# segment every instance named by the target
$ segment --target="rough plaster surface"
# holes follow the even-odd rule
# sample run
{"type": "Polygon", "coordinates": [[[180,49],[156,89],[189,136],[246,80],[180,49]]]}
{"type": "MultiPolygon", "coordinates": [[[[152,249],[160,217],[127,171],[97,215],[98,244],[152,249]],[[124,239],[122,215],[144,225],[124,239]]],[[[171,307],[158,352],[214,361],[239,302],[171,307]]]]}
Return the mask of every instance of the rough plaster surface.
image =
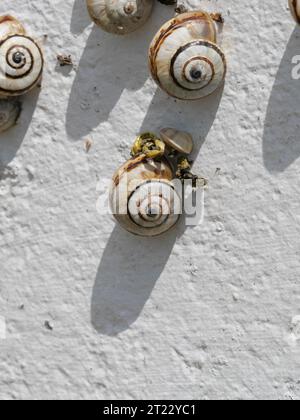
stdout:
{"type": "Polygon", "coordinates": [[[27,96],[19,126],[0,138],[0,395],[1,399],[126,398],[288,399],[300,397],[300,345],[299,256],[300,234],[299,168],[300,82],[291,80],[291,57],[300,53],[300,32],[291,20],[285,0],[239,2],[235,0],[197,1],[186,3],[223,11],[226,19],[223,44],[230,65],[224,92],[193,104],[177,102],[163,94],[148,77],[146,54],[149,43],[159,26],[174,14],[171,8],[157,4],[151,20],[137,33],[122,38],[105,34],[91,24],[83,0],[1,0],[0,13],[10,12],[23,20],[30,32],[41,38],[49,35],[44,48],[47,61],[42,90],[27,96]],[[97,181],[111,175],[128,155],[128,148],[141,130],[157,130],[164,126],[173,126],[189,130],[196,138],[195,169],[209,180],[205,206],[206,214],[203,225],[185,229],[183,225],[160,239],[138,239],[119,229],[110,216],[99,216],[95,210],[97,181]],[[56,64],[56,53],[72,54],[77,70],[60,70],[56,64]],[[90,152],[86,153],[83,142],[88,138],[94,142],[90,152]]]}

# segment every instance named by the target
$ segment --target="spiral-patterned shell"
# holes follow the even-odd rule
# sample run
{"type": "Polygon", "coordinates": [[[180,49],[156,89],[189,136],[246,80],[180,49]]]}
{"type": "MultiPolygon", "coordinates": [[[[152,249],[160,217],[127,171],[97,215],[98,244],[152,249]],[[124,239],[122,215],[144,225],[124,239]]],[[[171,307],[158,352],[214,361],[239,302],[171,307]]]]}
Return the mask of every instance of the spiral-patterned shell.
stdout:
{"type": "Polygon", "coordinates": [[[167,231],[176,224],[179,218],[181,206],[179,197],[175,191],[174,187],[168,182],[152,180],[154,181],[146,181],[137,188],[129,198],[128,205],[128,210],[129,216],[135,224],[134,233],[150,236],[155,236],[163,233],[167,231]]]}
{"type": "Polygon", "coordinates": [[[44,61],[41,50],[37,43],[27,36],[21,35],[14,35],[8,37],[0,43],[0,96],[19,96],[29,91],[40,81],[42,74],[44,61]]]}
{"type": "Polygon", "coordinates": [[[142,26],[148,19],[152,11],[154,0],[87,0],[87,5],[89,13],[93,21],[104,30],[107,32],[117,34],[127,34],[136,30],[142,26]]]}
{"type": "Polygon", "coordinates": [[[157,162],[150,160],[145,160],[144,156],[139,156],[130,160],[118,170],[114,176],[110,196],[110,206],[115,217],[122,227],[133,234],[141,236],[157,236],[169,230],[176,224],[180,217],[182,208],[181,199],[171,181],[173,177],[172,170],[166,162],[157,162]]]}
{"type": "Polygon", "coordinates": [[[292,14],[295,20],[299,25],[300,23],[300,1],[298,0],[289,0],[289,6],[292,14]]]}
{"type": "Polygon", "coordinates": [[[153,77],[157,84],[170,95],[179,99],[188,100],[196,100],[211,94],[221,85],[225,78],[226,72],[226,61],[225,56],[221,49],[216,45],[216,32],[215,23],[209,15],[203,12],[193,12],[189,13],[185,13],[166,23],[157,34],[151,44],[149,52],[149,57],[150,69],[153,77]]]}

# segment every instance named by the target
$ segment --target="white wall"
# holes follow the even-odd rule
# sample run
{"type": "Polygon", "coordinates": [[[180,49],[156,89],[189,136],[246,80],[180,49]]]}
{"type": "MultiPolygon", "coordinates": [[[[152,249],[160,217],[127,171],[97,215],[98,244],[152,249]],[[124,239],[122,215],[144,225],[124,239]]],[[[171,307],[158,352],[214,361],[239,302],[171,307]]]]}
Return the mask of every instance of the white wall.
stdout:
{"type": "Polygon", "coordinates": [[[193,1],[193,6],[209,4],[211,9],[223,11],[226,21],[223,46],[228,56],[229,69],[225,91],[197,103],[176,102],[157,89],[148,76],[147,48],[158,27],[173,14],[172,8],[157,4],[152,18],[143,29],[127,37],[113,37],[91,25],[83,0],[1,0],[0,13],[9,12],[22,19],[31,34],[49,37],[45,46],[46,66],[42,90],[27,96],[19,126],[0,137],[0,319],[0,398],[300,398],[299,356],[300,324],[299,277],[300,213],[299,188],[300,122],[299,118],[300,82],[291,79],[291,57],[300,53],[300,31],[296,30],[284,0],[240,2],[235,0],[193,1]],[[205,206],[206,216],[203,226],[185,229],[183,225],[160,239],[138,239],[122,231],[109,216],[99,216],[95,210],[97,182],[107,177],[125,160],[135,135],[144,130],[156,131],[163,126],[173,126],[190,131],[196,139],[195,169],[209,180],[205,206]],[[59,69],[56,64],[56,53],[71,53],[78,70],[59,69]],[[93,139],[93,146],[88,154],[83,147],[85,139],[93,139]],[[50,322],[53,330],[45,327],[45,321],[50,322]]]}

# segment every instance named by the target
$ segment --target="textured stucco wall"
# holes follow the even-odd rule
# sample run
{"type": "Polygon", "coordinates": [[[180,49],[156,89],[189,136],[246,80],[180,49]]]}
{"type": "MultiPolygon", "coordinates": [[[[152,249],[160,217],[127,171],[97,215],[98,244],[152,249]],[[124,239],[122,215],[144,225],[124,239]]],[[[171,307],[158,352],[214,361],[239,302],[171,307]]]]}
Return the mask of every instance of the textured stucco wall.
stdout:
{"type": "Polygon", "coordinates": [[[47,62],[42,90],[27,96],[19,125],[0,140],[0,398],[275,398],[300,398],[300,302],[299,298],[300,242],[299,158],[300,152],[300,81],[291,80],[291,56],[300,53],[300,34],[290,17],[285,0],[219,1],[193,1],[185,4],[204,6],[223,11],[226,19],[223,46],[229,59],[229,71],[224,92],[193,104],[176,102],[157,89],[148,76],[146,55],[149,43],[158,27],[174,14],[172,10],[157,3],[152,19],[138,32],[126,37],[114,37],[102,32],[90,23],[83,0],[1,0],[0,13],[11,13],[22,19],[31,33],[48,39],[44,49],[47,62]],[[206,214],[203,226],[185,229],[183,225],[160,239],[138,239],[120,230],[109,216],[99,216],[95,210],[97,182],[111,174],[125,159],[133,139],[142,130],[155,130],[169,125],[189,130],[197,141],[195,169],[210,180],[205,204],[206,214]],[[71,71],[59,69],[56,64],[56,53],[71,53],[78,68],[71,71]],[[90,153],[85,153],[84,142],[88,138],[94,140],[90,153]]]}

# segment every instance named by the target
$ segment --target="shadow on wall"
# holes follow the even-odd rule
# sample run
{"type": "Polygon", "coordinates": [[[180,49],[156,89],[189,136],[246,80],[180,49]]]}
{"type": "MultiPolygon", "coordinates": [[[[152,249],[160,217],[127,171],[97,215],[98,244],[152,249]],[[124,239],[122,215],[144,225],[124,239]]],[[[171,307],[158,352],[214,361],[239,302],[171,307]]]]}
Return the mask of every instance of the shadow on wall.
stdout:
{"type": "Polygon", "coordinates": [[[292,75],[292,69],[294,65],[292,62],[293,57],[300,54],[300,32],[297,28],[292,35],[287,46],[285,53],[280,65],[272,91],[267,110],[264,129],[263,140],[263,155],[265,167],[271,172],[277,173],[282,172],[290,166],[300,155],[300,80],[293,80],[292,75]]]}
{"type": "Polygon", "coordinates": [[[84,0],[75,0],[72,13],[71,22],[71,27],[70,27],[72,34],[77,35],[81,34],[91,23],[91,19],[90,18],[87,10],[86,1],[84,0]]]}
{"type": "Polygon", "coordinates": [[[33,118],[33,116],[40,93],[40,88],[37,88],[32,91],[19,99],[22,103],[22,112],[20,116],[19,120],[16,126],[5,132],[0,135],[0,179],[1,177],[1,173],[14,158],[16,155],[25,137],[33,118]]]}
{"type": "MultiPolygon", "coordinates": [[[[149,75],[147,53],[150,42],[157,30],[159,25],[174,15],[174,7],[168,7],[161,5],[156,5],[153,15],[145,25],[137,31],[126,36],[118,36],[106,33],[96,26],[94,26],[89,37],[78,67],[77,73],[73,84],[69,100],[66,118],[66,131],[71,139],[78,140],[87,135],[95,128],[108,119],[111,112],[120,98],[124,90],[137,91],[143,87],[149,75]]],[[[76,34],[84,29],[90,20],[87,13],[85,2],[75,2],[71,23],[71,31],[76,34]]]]}
{"type": "Polygon", "coordinates": [[[91,319],[93,327],[100,333],[110,336],[115,336],[129,328],[138,318],[145,305],[171,254],[178,232],[178,226],[161,237],[155,238],[142,238],[131,235],[118,226],[116,226],[110,238],[103,254],[96,278],[92,295],[91,310],[91,319]]]}
{"type": "MultiPolygon", "coordinates": [[[[67,133],[75,141],[88,134],[102,122],[107,121],[110,113],[119,99],[124,89],[134,91],[142,88],[149,76],[147,57],[148,47],[159,26],[174,15],[174,6],[170,8],[156,4],[156,14],[145,27],[135,33],[125,37],[118,37],[107,34],[95,27],[92,31],[81,59],[78,72],[73,86],[68,108],[67,121],[67,133]]],[[[178,225],[166,234],[156,238],[142,238],[133,236],[116,225],[105,249],[99,266],[92,295],[91,308],[91,323],[98,333],[110,336],[115,336],[129,328],[138,318],[151,294],[167,263],[176,241],[185,231],[185,222],[183,216],[178,225]]],[[[158,132],[160,128],[169,126],[191,132],[195,140],[195,149],[193,155],[195,159],[214,121],[223,92],[222,88],[212,95],[200,101],[186,102],[173,99],[157,88],[139,132],[153,131],[158,132]]],[[[72,25],[74,32],[80,30],[75,17],[76,13],[85,13],[75,3],[72,25]]]]}
{"type": "Polygon", "coordinates": [[[159,88],[156,92],[153,98],[141,127],[140,132],[146,132],[150,130],[157,132],[162,128],[167,127],[173,127],[177,129],[190,132],[193,136],[194,140],[194,149],[192,158],[195,160],[208,134],[215,119],[220,103],[223,94],[224,86],[223,86],[211,95],[198,101],[182,101],[170,97],[159,88]]]}
{"type": "MultiPolygon", "coordinates": [[[[114,230],[104,251],[95,281],[92,297],[91,308],[91,316],[92,324],[99,333],[111,336],[115,336],[129,328],[138,318],[146,303],[169,258],[177,238],[184,234],[186,227],[184,215],[178,224],[172,230],[157,238],[142,238],[136,237],[124,231],[117,225],[114,230]]],[[[161,126],[170,126],[185,130],[193,127],[197,132],[192,133],[196,137],[194,155],[196,157],[214,120],[224,89],[220,89],[214,95],[193,103],[176,101],[158,90],[155,95],[142,125],[141,132],[161,126]],[[200,124],[197,129],[197,120],[200,124]]]]}
{"type": "MultiPolygon", "coordinates": [[[[92,297],[91,308],[91,316],[92,324],[99,333],[111,336],[115,336],[129,328],[138,318],[146,303],[169,258],[177,238],[184,234],[186,227],[184,215],[178,224],[172,230],[157,238],[142,238],[136,237],[124,231],[117,224],[104,251],[95,281],[92,297]]],[[[158,91],[155,96],[143,123],[141,131],[146,131],[154,127],[159,123],[185,129],[195,126],[195,121],[199,121],[199,130],[196,134],[202,139],[195,143],[195,155],[197,155],[216,114],[222,94],[222,88],[217,93],[203,100],[204,102],[200,105],[201,101],[193,104],[185,102],[183,107],[172,103],[173,99],[166,97],[162,92],[158,91]],[[188,116],[181,121],[179,114],[184,110],[188,116]]]]}

